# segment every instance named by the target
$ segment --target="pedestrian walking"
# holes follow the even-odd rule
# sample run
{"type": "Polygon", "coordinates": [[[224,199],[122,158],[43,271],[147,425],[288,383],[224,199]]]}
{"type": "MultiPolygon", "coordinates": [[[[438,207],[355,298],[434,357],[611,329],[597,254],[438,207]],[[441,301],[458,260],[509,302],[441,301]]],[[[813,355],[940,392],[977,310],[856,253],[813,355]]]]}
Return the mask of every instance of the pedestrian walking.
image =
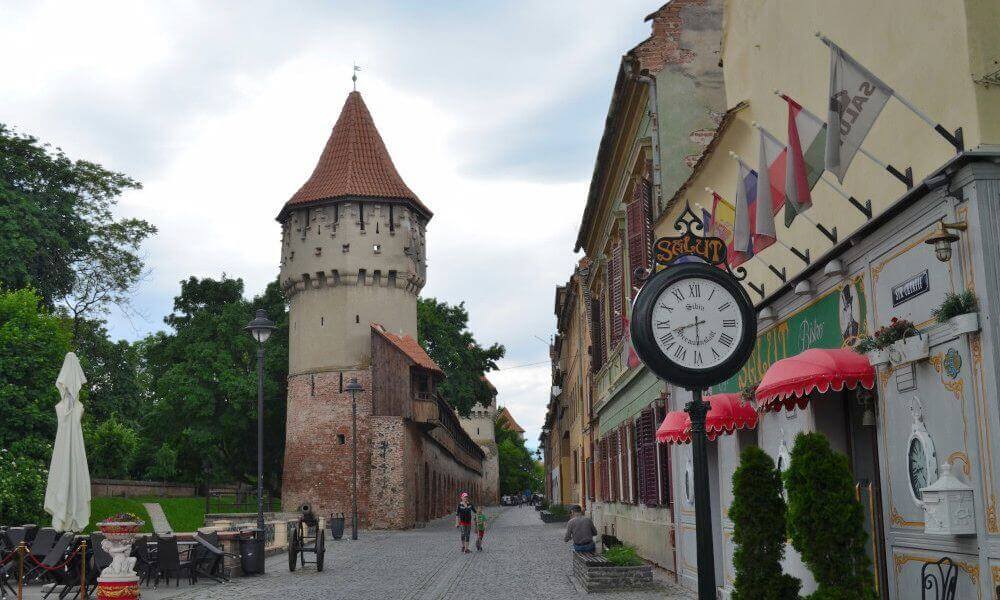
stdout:
{"type": "Polygon", "coordinates": [[[486,515],[481,512],[477,512],[476,517],[477,540],[476,545],[477,551],[482,551],[482,544],[486,529],[486,515]]]}
{"type": "Polygon", "coordinates": [[[591,553],[595,552],[596,548],[594,541],[594,536],[597,535],[597,530],[590,518],[582,513],[582,508],[578,505],[571,506],[571,518],[567,524],[564,541],[568,542],[572,541],[574,552],[591,553]]]}
{"type": "Polygon", "coordinates": [[[468,492],[461,492],[460,499],[456,512],[456,527],[461,530],[461,551],[464,553],[470,553],[468,546],[470,539],[471,529],[473,522],[473,516],[477,514],[477,508],[471,503],[468,492]]]}

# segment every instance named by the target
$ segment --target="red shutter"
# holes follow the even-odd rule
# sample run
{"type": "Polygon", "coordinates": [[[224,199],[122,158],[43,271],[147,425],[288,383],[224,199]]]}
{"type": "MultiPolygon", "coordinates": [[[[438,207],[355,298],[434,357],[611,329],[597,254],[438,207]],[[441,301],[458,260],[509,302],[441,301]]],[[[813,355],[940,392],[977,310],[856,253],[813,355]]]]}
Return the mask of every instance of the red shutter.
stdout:
{"type": "Polygon", "coordinates": [[[640,501],[647,506],[657,506],[659,502],[659,496],[657,462],[657,452],[655,436],[656,421],[653,407],[643,410],[637,422],[638,438],[639,473],[640,491],[640,501]]]}
{"type": "MultiPolygon", "coordinates": [[[[670,465],[669,444],[662,444],[654,442],[656,446],[659,456],[660,504],[666,506],[672,506],[672,492],[670,482],[670,465]]],[[[658,406],[656,412],[656,417],[654,423],[658,425],[665,418],[667,410],[666,401],[663,406],[658,406]]]]}
{"type": "Polygon", "coordinates": [[[591,324],[592,328],[591,345],[592,372],[596,373],[600,371],[604,364],[605,342],[604,327],[602,316],[601,301],[597,298],[593,298],[591,302],[591,324]]]}
{"type": "Polygon", "coordinates": [[[611,333],[610,348],[614,349],[621,340],[624,333],[624,321],[623,258],[621,244],[616,244],[612,249],[607,271],[608,275],[609,305],[608,316],[611,333]]]}
{"type": "Polygon", "coordinates": [[[630,491],[630,502],[637,505],[639,501],[638,478],[638,450],[636,425],[633,421],[627,425],[627,430],[629,434],[630,481],[631,482],[630,491]]]}
{"type": "Polygon", "coordinates": [[[611,501],[616,502],[620,499],[620,479],[619,475],[620,455],[620,442],[617,430],[611,433],[610,444],[610,463],[611,467],[610,472],[611,476],[610,497],[611,501]]]}
{"type": "Polygon", "coordinates": [[[638,270],[648,268],[650,263],[651,237],[650,203],[651,197],[651,183],[644,177],[635,188],[633,201],[626,206],[629,268],[630,298],[634,298],[641,284],[636,276],[638,270]]]}

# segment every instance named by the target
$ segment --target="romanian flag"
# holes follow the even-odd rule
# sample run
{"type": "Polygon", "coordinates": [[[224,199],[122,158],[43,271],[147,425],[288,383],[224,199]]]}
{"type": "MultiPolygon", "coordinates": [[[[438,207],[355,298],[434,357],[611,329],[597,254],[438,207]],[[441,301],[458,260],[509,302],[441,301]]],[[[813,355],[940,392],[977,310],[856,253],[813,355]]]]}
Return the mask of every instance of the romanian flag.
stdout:
{"type": "Polygon", "coordinates": [[[788,104],[788,149],[789,157],[785,181],[786,198],[785,205],[786,209],[785,218],[786,226],[790,224],[796,214],[803,212],[812,206],[811,191],[824,171],[824,165],[826,138],[826,124],[787,95],[782,94],[781,98],[788,104]]]}

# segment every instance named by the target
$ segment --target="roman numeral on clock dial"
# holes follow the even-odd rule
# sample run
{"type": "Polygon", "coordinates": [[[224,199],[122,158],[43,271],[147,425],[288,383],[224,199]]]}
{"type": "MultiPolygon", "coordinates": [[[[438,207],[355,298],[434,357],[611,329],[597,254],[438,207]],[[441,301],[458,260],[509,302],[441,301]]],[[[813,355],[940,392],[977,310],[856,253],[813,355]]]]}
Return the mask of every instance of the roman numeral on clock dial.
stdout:
{"type": "Polygon", "coordinates": [[[711,369],[720,365],[730,357],[745,333],[739,302],[725,286],[709,278],[696,276],[676,281],[661,291],[650,316],[649,327],[659,351],[664,359],[680,368],[699,370],[711,369]]]}

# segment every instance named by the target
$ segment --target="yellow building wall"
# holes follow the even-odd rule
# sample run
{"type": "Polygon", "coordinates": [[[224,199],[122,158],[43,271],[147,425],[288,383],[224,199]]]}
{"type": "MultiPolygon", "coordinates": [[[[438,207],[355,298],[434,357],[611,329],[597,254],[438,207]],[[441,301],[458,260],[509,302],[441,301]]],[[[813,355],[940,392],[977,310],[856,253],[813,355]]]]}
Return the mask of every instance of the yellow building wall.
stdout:
{"type": "MultiPolygon", "coordinates": [[[[710,196],[703,188],[712,187],[732,204],[735,199],[737,165],[728,152],[738,153],[753,169],[758,169],[758,133],[751,124],[756,121],[783,142],[787,141],[787,104],[773,93],[778,88],[825,121],[829,86],[829,48],[813,35],[819,30],[949,131],[962,126],[967,150],[1000,142],[1000,87],[974,83],[1000,55],[1000,5],[996,0],[839,0],[833,3],[826,0],[727,0],[722,53],[728,107],[747,100],[749,106],[738,113],[713,154],[690,183],[684,199],[710,207],[710,196]]],[[[910,165],[917,183],[955,154],[953,147],[895,98],[891,98],[861,147],[901,170],[910,165]]],[[[903,184],[858,152],[846,174],[843,189],[862,202],[870,198],[876,215],[906,191],[903,184]]],[[[821,181],[813,190],[813,206],[804,216],[831,229],[836,225],[841,240],[866,221],[863,215],[821,181]]],[[[765,266],[787,267],[789,279],[804,266],[801,260],[776,243],[745,264],[752,282],[765,284],[766,293],[771,293],[782,284],[765,266]]],[[[775,217],[778,240],[802,250],[809,249],[815,259],[833,246],[806,218],[800,217],[786,230],[781,212],[775,217]]],[[[673,235],[672,223],[685,203],[675,203],[656,227],[657,236],[673,235]]],[[[754,302],[761,298],[751,291],[754,302]]],[[[828,172],[823,177],[836,181],[828,172]]]]}

